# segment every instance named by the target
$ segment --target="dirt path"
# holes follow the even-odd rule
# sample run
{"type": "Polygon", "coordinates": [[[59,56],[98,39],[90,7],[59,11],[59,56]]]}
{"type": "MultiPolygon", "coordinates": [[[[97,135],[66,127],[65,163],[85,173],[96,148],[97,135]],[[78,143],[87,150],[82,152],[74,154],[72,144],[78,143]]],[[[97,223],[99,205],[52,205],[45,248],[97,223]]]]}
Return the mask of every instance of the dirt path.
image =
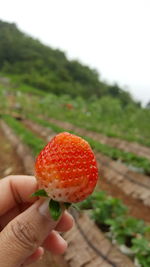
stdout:
{"type": "Polygon", "coordinates": [[[58,125],[68,130],[72,130],[79,134],[87,136],[92,138],[97,141],[101,142],[103,144],[109,145],[109,146],[117,148],[123,150],[127,152],[130,152],[142,157],[144,157],[150,160],[150,148],[148,147],[143,146],[137,143],[130,142],[116,138],[108,137],[103,135],[99,133],[94,132],[84,129],[78,127],[71,124],[71,123],[59,121],[51,118],[49,121],[58,125]]]}
{"type": "Polygon", "coordinates": [[[34,171],[34,162],[35,160],[31,151],[28,146],[22,143],[19,137],[15,135],[13,130],[3,121],[1,119],[0,124],[2,129],[9,142],[10,142],[12,146],[15,150],[16,153],[20,159],[24,167],[26,174],[31,175],[33,175],[34,171]]]}
{"type": "Polygon", "coordinates": [[[0,126],[0,178],[4,177],[8,175],[14,174],[26,174],[24,167],[14,148],[12,146],[8,140],[5,136],[0,126]]]}
{"type": "MultiPolygon", "coordinates": [[[[150,201],[150,178],[143,175],[139,174],[129,171],[126,166],[118,162],[113,161],[109,158],[99,153],[95,153],[97,158],[100,175],[100,179],[98,184],[98,188],[105,190],[108,194],[118,198],[122,199],[123,201],[129,208],[130,215],[134,216],[138,218],[143,219],[148,222],[150,222],[150,215],[149,211],[150,201]]],[[[24,122],[26,127],[32,131],[44,140],[49,141],[51,137],[52,137],[56,134],[51,130],[42,126],[32,122],[33,121],[26,120],[24,122]]]]}
{"type": "Polygon", "coordinates": [[[34,134],[40,138],[42,138],[45,142],[49,142],[55,135],[54,131],[51,130],[51,129],[43,127],[37,124],[32,122],[32,121],[26,119],[22,121],[22,122],[27,129],[31,130],[34,134]]]}
{"type": "Polygon", "coordinates": [[[141,201],[137,199],[133,199],[133,198],[125,194],[118,186],[111,184],[108,180],[104,178],[103,173],[102,176],[98,183],[97,187],[98,189],[106,191],[107,194],[112,196],[113,197],[121,199],[125,205],[127,205],[129,209],[129,214],[139,219],[143,219],[145,222],[149,222],[150,224],[150,218],[149,207],[145,206],[141,201]]]}

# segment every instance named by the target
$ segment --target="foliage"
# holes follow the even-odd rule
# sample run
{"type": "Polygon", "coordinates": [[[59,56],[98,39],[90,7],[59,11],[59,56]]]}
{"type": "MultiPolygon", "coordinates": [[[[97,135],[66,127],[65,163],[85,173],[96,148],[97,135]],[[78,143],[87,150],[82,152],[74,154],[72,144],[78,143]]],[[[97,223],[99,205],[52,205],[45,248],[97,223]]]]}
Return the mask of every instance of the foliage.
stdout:
{"type": "Polygon", "coordinates": [[[67,95],[57,96],[53,94],[47,94],[42,91],[32,87],[22,84],[24,85],[18,85],[18,87],[13,87],[9,89],[9,93],[11,94],[19,91],[20,94],[16,93],[16,103],[21,101],[21,105],[24,112],[33,114],[37,116],[41,114],[48,118],[48,117],[52,117],[58,119],[62,121],[67,121],[72,123],[82,128],[93,131],[102,133],[110,137],[116,137],[130,141],[140,143],[146,146],[150,146],[150,109],[143,108],[139,108],[134,105],[128,105],[123,108],[119,100],[108,97],[102,97],[98,99],[94,97],[87,101],[80,97],[74,99],[67,95]],[[40,95],[40,91],[44,95],[40,95]],[[72,107],[68,109],[68,105],[72,107]]]}
{"type": "MultiPolygon", "coordinates": [[[[61,117],[65,112],[72,120],[73,115],[73,111],[65,107],[59,109],[59,106],[63,106],[71,98],[68,96],[61,96],[61,102],[58,103],[59,97],[52,95],[43,94],[40,98],[37,94],[38,89],[31,88],[31,92],[34,94],[25,94],[19,90],[9,89],[0,91],[2,100],[0,106],[1,113],[6,113],[7,111],[15,108],[17,112],[18,112],[24,116],[25,114],[38,123],[43,125],[45,127],[49,127],[53,129],[56,133],[64,131],[68,131],[61,127],[60,127],[53,123],[51,123],[47,120],[41,119],[38,118],[38,114],[47,115],[47,113],[58,114],[60,113],[61,117]],[[8,100],[12,98],[15,99],[13,104],[8,100]],[[5,101],[6,94],[8,101],[5,101]],[[11,105],[11,107],[8,106],[11,105]]],[[[131,165],[135,167],[149,175],[150,173],[150,164],[149,160],[143,157],[137,156],[132,153],[126,152],[120,149],[114,148],[105,144],[101,144],[101,143],[93,139],[86,136],[81,136],[89,142],[93,149],[95,149],[100,152],[110,157],[115,160],[120,160],[126,164],[131,165]]],[[[69,102],[71,106],[76,107],[81,111],[81,110],[86,108],[86,103],[81,99],[83,98],[78,98],[78,102],[75,103],[75,101],[69,102]]],[[[113,111],[115,116],[117,117],[117,112],[121,115],[121,106],[119,105],[115,105],[115,109],[113,111]]],[[[82,111],[80,114],[79,122],[80,124],[85,116],[82,111]]],[[[108,104],[105,113],[111,114],[111,108],[108,113],[110,107],[108,104]]],[[[106,103],[106,99],[101,99],[102,104],[99,108],[103,107],[103,102],[106,103]]],[[[30,90],[30,87],[24,86],[22,90],[30,90]]],[[[115,120],[115,117],[110,116],[110,122],[115,120]]],[[[92,125],[94,119],[94,115],[90,121],[92,125]]],[[[149,129],[149,124],[146,125],[147,129],[149,129]]],[[[94,107],[96,110],[96,105],[94,107]]]]}
{"type": "Polygon", "coordinates": [[[69,61],[63,52],[57,49],[53,49],[43,44],[38,40],[34,39],[23,33],[12,22],[12,24],[0,21],[0,68],[2,72],[18,75],[18,80],[23,81],[22,82],[45,91],[54,93],[58,95],[63,94],[68,94],[73,97],[80,96],[87,98],[94,96],[100,97],[104,95],[111,95],[112,97],[120,99],[123,106],[129,103],[137,103],[132,99],[131,95],[123,90],[116,84],[110,85],[100,80],[100,78],[96,70],[82,64],[75,60],[69,61]]]}
{"type": "Polygon", "coordinates": [[[132,239],[136,237],[137,234],[143,235],[145,232],[146,228],[144,224],[144,221],[140,220],[135,219],[137,218],[126,216],[118,216],[120,217],[116,217],[115,220],[111,219],[106,220],[107,224],[109,224],[111,229],[111,231],[113,234],[113,238],[120,244],[125,244],[130,247],[132,244],[132,239]]]}
{"type": "Polygon", "coordinates": [[[132,241],[133,244],[132,249],[135,254],[135,257],[141,265],[141,266],[145,267],[149,267],[150,265],[150,241],[145,239],[146,238],[140,237],[138,238],[134,238],[132,241]]]}
{"type": "Polygon", "coordinates": [[[150,101],[149,101],[146,106],[147,109],[150,109],[150,101]]]}
{"type": "Polygon", "coordinates": [[[8,102],[6,100],[7,91],[2,89],[4,88],[0,85],[0,116],[6,109],[7,111],[9,107],[8,106],[8,102]]]}

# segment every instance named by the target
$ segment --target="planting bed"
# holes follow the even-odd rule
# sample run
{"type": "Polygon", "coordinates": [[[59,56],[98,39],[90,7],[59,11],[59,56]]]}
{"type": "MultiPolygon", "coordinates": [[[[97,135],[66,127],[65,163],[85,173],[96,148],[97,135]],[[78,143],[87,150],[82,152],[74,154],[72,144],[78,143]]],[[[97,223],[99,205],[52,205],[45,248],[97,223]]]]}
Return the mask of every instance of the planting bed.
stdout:
{"type": "Polygon", "coordinates": [[[134,266],[130,259],[124,255],[114,246],[112,244],[96,226],[93,221],[90,220],[88,216],[84,213],[79,216],[80,217],[75,217],[76,224],[70,232],[63,234],[68,243],[68,248],[67,252],[64,256],[70,267],[99,267],[99,266],[106,267],[112,267],[110,266],[117,267],[130,267],[134,266]]]}
{"type": "Polygon", "coordinates": [[[118,160],[118,161],[122,162],[129,167],[128,168],[128,169],[133,170],[140,173],[144,173],[148,175],[150,175],[150,161],[146,158],[140,157],[135,154],[128,152],[126,152],[117,148],[114,148],[105,144],[100,143],[100,142],[93,139],[87,136],[85,136],[81,134],[70,130],[71,129],[66,129],[63,127],[58,126],[58,125],[53,123],[48,120],[45,120],[28,114],[27,116],[33,121],[45,127],[47,127],[51,129],[55,132],[58,133],[64,131],[68,131],[71,133],[77,134],[84,138],[84,139],[88,141],[92,148],[101,153],[116,161],[118,160]]]}
{"type": "Polygon", "coordinates": [[[99,133],[94,132],[75,126],[72,124],[68,122],[59,121],[55,119],[51,118],[50,117],[49,121],[59,126],[69,130],[74,131],[80,134],[80,135],[84,135],[94,139],[102,143],[102,144],[106,144],[116,148],[124,150],[124,151],[133,153],[139,156],[144,157],[150,160],[150,148],[148,147],[143,146],[137,143],[130,142],[116,138],[108,137],[99,133]]]}

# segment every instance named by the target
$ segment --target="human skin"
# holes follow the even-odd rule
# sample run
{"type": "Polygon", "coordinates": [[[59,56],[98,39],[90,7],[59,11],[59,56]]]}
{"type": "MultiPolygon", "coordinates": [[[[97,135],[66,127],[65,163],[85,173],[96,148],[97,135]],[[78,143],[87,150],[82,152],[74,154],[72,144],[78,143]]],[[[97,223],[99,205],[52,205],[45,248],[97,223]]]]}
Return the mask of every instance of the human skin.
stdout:
{"type": "Polygon", "coordinates": [[[46,202],[41,199],[35,197],[31,197],[31,194],[37,190],[37,182],[34,176],[23,176],[20,175],[16,176],[9,176],[0,180],[0,254],[0,262],[2,267],[16,267],[25,266],[38,260],[44,253],[44,248],[56,254],[64,253],[67,247],[66,241],[60,236],[58,232],[64,232],[69,230],[73,224],[73,217],[66,211],[64,211],[61,217],[58,221],[54,221],[50,216],[48,209],[48,202],[46,202]]]}

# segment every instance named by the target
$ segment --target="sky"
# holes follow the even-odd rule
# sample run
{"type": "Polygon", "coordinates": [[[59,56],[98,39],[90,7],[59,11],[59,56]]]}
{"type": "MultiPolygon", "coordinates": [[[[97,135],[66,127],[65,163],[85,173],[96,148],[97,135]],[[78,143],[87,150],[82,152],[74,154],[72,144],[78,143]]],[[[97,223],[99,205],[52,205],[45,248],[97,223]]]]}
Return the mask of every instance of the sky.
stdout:
{"type": "Polygon", "coordinates": [[[99,72],[101,79],[111,83],[116,82],[126,90],[132,93],[135,99],[139,100],[145,105],[150,99],[150,0],[41,0],[0,0],[0,19],[10,22],[15,22],[19,29],[40,40],[44,43],[54,48],[58,48],[64,51],[69,59],[77,59],[82,63],[95,69],[99,72]]]}

